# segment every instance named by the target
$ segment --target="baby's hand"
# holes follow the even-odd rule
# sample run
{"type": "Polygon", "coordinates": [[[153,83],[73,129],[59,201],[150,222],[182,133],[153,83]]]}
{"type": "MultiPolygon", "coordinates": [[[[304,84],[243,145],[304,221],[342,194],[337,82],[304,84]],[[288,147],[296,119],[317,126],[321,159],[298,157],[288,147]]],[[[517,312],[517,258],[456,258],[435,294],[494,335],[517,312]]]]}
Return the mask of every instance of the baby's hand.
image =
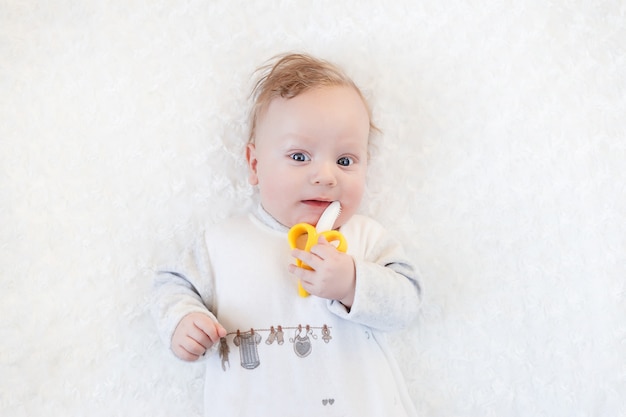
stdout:
{"type": "Polygon", "coordinates": [[[214,321],[208,316],[202,313],[190,313],[184,317],[178,324],[175,330],[172,338],[171,347],[176,356],[185,361],[195,361],[223,337],[228,333],[220,324],[214,321]]]}
{"type": "Polygon", "coordinates": [[[349,308],[353,304],[356,281],[356,275],[354,261],[351,256],[339,251],[322,236],[320,236],[316,245],[308,252],[298,249],[292,251],[293,256],[312,268],[312,271],[292,264],[289,265],[289,271],[301,280],[303,288],[309,293],[323,298],[337,300],[349,308]]]}

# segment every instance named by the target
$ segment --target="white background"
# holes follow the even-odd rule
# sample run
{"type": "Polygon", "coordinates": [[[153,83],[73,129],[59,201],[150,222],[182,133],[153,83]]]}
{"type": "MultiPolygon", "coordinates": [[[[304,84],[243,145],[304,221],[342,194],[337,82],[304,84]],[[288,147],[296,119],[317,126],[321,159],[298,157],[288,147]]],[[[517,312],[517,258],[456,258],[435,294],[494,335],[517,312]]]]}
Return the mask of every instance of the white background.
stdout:
{"type": "Polygon", "coordinates": [[[213,222],[246,208],[254,193],[246,181],[243,149],[251,71],[269,57],[288,50],[306,51],[340,64],[351,74],[372,102],[376,122],[385,133],[374,145],[367,201],[361,210],[382,222],[407,243],[423,274],[423,313],[409,332],[391,335],[416,405],[422,416],[626,416],[626,4],[622,1],[271,1],[0,1],[0,416],[200,416],[203,367],[176,361],[159,342],[147,311],[152,268],[177,253],[205,221],[213,222]]]}

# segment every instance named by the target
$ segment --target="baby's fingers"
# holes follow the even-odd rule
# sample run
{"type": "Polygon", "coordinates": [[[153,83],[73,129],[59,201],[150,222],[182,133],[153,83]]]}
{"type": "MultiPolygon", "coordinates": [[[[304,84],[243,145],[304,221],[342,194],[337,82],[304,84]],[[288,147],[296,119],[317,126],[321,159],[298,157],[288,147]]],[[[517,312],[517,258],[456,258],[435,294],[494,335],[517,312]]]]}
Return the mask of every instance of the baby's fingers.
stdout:
{"type": "Polygon", "coordinates": [[[203,334],[198,337],[201,337],[203,341],[208,342],[207,344],[203,343],[199,340],[197,341],[202,343],[208,350],[211,345],[215,343],[222,337],[226,336],[227,331],[217,322],[213,321],[210,317],[203,315],[203,317],[199,317],[194,322],[195,327],[203,334]]]}
{"type": "Polygon", "coordinates": [[[197,312],[191,313],[183,318],[175,330],[172,340],[172,349],[177,356],[182,359],[188,361],[195,361],[202,355],[215,343],[222,337],[226,335],[226,330],[218,323],[213,321],[211,317],[206,314],[197,312]]]}
{"type": "Polygon", "coordinates": [[[195,361],[202,355],[206,352],[206,348],[189,336],[176,343],[172,343],[172,349],[176,356],[183,360],[188,361],[195,361]]]}
{"type": "Polygon", "coordinates": [[[312,268],[315,269],[314,265],[319,259],[319,257],[313,253],[297,249],[292,250],[292,256],[296,259],[300,260],[302,262],[312,268]]]}

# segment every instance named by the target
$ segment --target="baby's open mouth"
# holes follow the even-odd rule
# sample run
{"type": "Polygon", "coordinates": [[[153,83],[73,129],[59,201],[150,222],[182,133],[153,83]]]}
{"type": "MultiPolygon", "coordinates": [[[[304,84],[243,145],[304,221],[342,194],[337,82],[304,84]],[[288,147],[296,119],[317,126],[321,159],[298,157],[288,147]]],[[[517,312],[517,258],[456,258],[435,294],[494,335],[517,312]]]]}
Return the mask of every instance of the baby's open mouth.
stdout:
{"type": "Polygon", "coordinates": [[[329,204],[330,206],[331,201],[319,200],[303,200],[302,202],[307,205],[314,207],[326,208],[329,204]]]}

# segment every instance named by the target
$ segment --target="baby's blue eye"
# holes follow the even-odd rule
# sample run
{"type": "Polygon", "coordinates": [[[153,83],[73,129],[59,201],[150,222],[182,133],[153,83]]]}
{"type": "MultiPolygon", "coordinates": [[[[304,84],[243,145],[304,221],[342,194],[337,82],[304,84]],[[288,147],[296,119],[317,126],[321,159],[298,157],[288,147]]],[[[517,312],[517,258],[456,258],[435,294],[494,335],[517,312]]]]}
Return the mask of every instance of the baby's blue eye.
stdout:
{"type": "Polygon", "coordinates": [[[353,162],[352,158],[348,157],[343,157],[339,159],[338,158],[337,164],[343,166],[350,166],[353,162]]]}
{"type": "Polygon", "coordinates": [[[307,161],[309,160],[307,156],[303,153],[299,152],[297,152],[290,155],[290,156],[294,161],[303,162],[307,161]]]}

